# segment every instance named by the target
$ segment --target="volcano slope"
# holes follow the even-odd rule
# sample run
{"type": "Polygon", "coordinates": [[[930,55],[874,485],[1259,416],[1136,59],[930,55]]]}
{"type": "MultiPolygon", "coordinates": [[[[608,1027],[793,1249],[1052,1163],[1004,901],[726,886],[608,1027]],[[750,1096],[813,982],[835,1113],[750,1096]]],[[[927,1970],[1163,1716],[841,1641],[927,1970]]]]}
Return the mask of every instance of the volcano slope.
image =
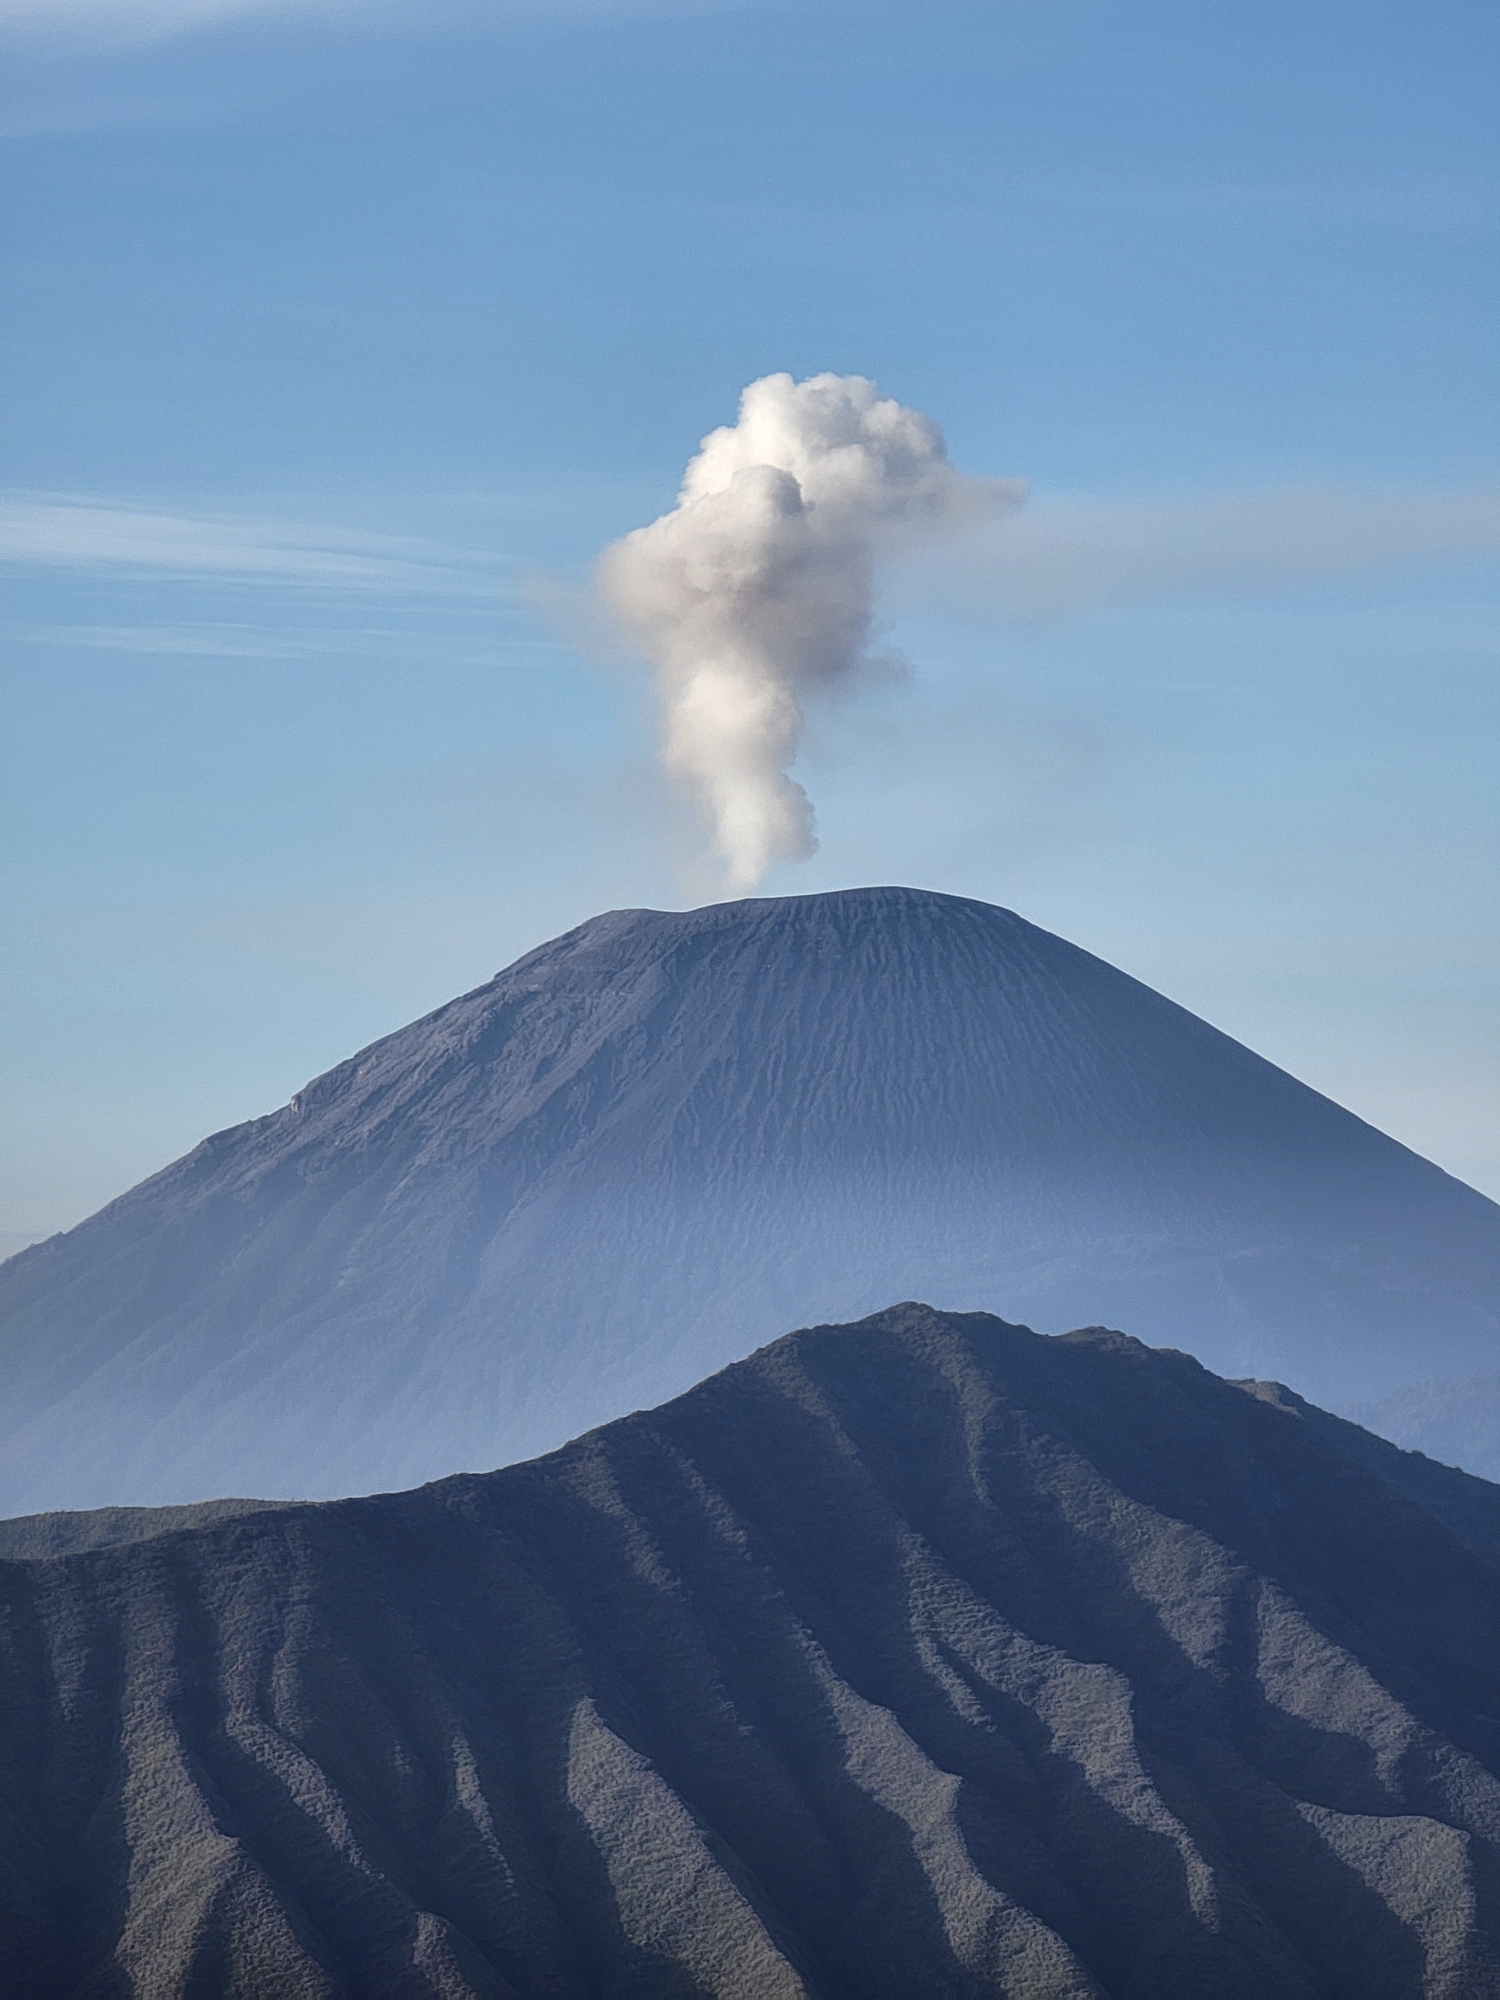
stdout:
{"type": "Polygon", "coordinates": [[[1223,1373],[1276,1376],[1333,1407],[1500,1369],[1500,1209],[1144,986],[1002,909],[914,890],[875,890],[600,917],[318,1079],[278,1112],[216,1136],[79,1227],[0,1265],[0,1513],[194,1500],[218,1492],[329,1497],[512,1460],[671,1394],[792,1325],[853,1317],[904,1295],[1000,1311],[1051,1330],[1102,1320],[1191,1350],[1223,1373]]]}
{"type": "Polygon", "coordinates": [[[909,1307],[788,1336],[659,1410],[621,1420],[542,1460],[393,1496],[283,1508],[61,1557],[0,1564],[4,1689],[0,1712],[0,1981],[10,1996],[372,1996],[724,1996],[724,2000],[941,2000],[941,1996],[1469,2000],[1500,1994],[1500,1489],[1395,1449],[1269,1385],[1229,1385],[1185,1357],[1097,1329],[1048,1339],[988,1317],[909,1307]]]}

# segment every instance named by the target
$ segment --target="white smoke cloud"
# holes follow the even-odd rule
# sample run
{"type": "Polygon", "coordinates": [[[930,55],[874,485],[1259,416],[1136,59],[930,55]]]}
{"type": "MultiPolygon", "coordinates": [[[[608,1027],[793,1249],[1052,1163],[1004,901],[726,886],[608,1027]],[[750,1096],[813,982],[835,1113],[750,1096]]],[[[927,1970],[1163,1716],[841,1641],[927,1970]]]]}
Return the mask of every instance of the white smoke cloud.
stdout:
{"type": "Polygon", "coordinates": [[[738,423],[712,432],[688,467],[675,509],[609,547],[600,562],[599,583],[606,602],[655,663],[664,714],[663,763],[705,807],[733,889],[751,890],[775,861],[805,859],[816,850],[812,802],[787,772],[797,756],[806,699],[853,686],[870,667],[874,585],[878,563],[1021,497],[1017,482],[967,479],[950,466],[941,430],[924,415],[885,397],[864,377],[821,374],[800,383],[778,373],[751,384],[742,395],[738,423]]]}

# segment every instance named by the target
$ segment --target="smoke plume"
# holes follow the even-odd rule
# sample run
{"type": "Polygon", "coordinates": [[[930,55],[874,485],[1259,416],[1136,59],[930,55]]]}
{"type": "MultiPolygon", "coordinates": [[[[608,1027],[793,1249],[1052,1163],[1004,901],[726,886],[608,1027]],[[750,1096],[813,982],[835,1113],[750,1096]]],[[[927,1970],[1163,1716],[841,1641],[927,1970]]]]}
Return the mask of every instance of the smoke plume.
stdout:
{"type": "Polygon", "coordinates": [[[612,545],[601,558],[599,582],[608,605],[655,663],[664,716],[663,762],[704,806],[733,889],[751,890],[775,861],[805,859],[816,850],[812,802],[787,772],[797,756],[807,698],[853,687],[870,666],[875,572],[881,561],[1020,496],[1015,482],[967,480],[949,464],[941,431],[929,418],[880,395],[864,377],[823,374],[798,383],[778,373],[752,383],[742,395],[738,423],[711,432],[688,467],[674,510],[612,545]]]}

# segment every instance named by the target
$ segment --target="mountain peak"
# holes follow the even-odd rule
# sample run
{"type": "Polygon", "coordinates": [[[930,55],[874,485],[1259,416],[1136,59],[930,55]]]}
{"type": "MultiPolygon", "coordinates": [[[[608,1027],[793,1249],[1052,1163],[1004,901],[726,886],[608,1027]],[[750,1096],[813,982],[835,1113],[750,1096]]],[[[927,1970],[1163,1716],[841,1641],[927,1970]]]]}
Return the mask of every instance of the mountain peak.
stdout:
{"type": "Polygon", "coordinates": [[[1240,1375],[1277,1374],[1335,1404],[1483,1366],[1500,1313],[1500,1209],[1137,981],[1008,911],[927,890],[880,887],[670,911],[612,911],[531,952],[489,982],[350,1057],[273,1113],[216,1136],[79,1227],[0,1269],[0,1349],[11,1390],[0,1446],[0,1505],[17,1512],[67,1505],[186,1500],[216,1489],[322,1494],[396,1484],[535,1451],[628,1407],[657,1400],[793,1322],[844,1319],[910,1292],[1055,1328],[1106,1319],[1240,1375]]]}

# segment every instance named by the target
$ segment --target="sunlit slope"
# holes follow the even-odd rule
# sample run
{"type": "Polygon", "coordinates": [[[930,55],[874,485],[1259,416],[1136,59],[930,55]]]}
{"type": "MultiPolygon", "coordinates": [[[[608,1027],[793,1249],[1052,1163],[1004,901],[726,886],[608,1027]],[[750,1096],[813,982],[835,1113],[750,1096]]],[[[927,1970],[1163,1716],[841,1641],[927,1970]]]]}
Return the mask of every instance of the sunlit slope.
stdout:
{"type": "Polygon", "coordinates": [[[320,1495],[386,1486],[514,1458],[676,1390],[792,1323],[858,1314],[899,1295],[996,1310],[1050,1328],[1100,1321],[1189,1348],[1223,1372],[1279,1376],[1326,1403],[1361,1401],[1425,1378],[1494,1371],[1500,1308],[1500,1209],[1139,983],[1006,911],[921,891],[875,889],[674,912],[614,912],[535,951],[488,984],[341,1064],[272,1115],[218,1135],[81,1226],[0,1266],[4,1511],[193,1499],[217,1491],[320,1495]]]}

